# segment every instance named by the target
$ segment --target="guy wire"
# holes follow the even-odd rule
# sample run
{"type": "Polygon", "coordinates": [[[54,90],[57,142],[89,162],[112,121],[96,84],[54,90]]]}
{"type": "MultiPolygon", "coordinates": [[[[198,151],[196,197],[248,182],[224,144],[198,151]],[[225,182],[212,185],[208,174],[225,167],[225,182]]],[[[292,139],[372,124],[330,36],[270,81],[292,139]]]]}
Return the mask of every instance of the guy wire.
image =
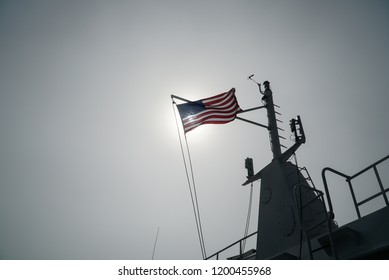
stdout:
{"type": "Polygon", "coordinates": [[[189,146],[187,140],[186,133],[185,136],[185,140],[187,148],[188,155],[192,177],[192,182],[194,193],[195,200],[197,212],[197,216],[199,221],[199,226],[201,237],[204,254],[204,260],[206,257],[206,252],[205,245],[202,228],[201,223],[200,213],[198,203],[196,187],[193,169],[192,165],[191,154],[190,156],[189,146]]]}
{"type": "MultiPolygon", "coordinates": [[[[177,116],[174,106],[175,103],[173,99],[172,102],[172,106],[176,122],[177,131],[178,133],[181,151],[184,165],[187,179],[188,188],[189,188],[192,205],[195,218],[196,226],[200,245],[202,256],[204,260],[206,257],[203,236],[201,230],[200,222],[201,222],[198,216],[199,215],[199,211],[196,207],[197,204],[198,207],[197,200],[197,195],[196,197],[196,205],[194,199],[194,198],[189,176],[188,169],[185,157],[182,140],[181,137],[178,123],[177,116]]],[[[187,144],[188,152],[189,150],[188,146],[187,144]]],[[[192,179],[193,177],[193,171],[192,173],[192,179]]],[[[190,164],[192,166],[191,161],[190,164]]]]}
{"type": "Polygon", "coordinates": [[[152,256],[152,260],[154,260],[154,257],[156,246],[159,233],[159,229],[161,228],[158,227],[155,240],[153,250],[152,256]]]}
{"type": "Polygon", "coordinates": [[[252,206],[253,188],[253,183],[251,183],[250,190],[249,204],[246,223],[244,235],[245,240],[244,238],[242,246],[243,252],[241,253],[244,253],[247,239],[245,238],[247,237],[250,223],[251,213],[252,206]]]}

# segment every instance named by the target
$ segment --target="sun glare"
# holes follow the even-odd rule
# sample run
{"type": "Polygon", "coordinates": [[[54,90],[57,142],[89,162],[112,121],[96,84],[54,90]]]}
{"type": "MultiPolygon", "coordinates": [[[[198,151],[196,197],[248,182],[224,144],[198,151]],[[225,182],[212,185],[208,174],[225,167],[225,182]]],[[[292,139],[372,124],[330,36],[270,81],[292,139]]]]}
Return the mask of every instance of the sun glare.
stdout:
{"type": "MultiPolygon", "coordinates": [[[[166,114],[166,120],[165,122],[166,126],[166,130],[164,133],[168,132],[169,136],[169,139],[172,139],[174,141],[178,139],[179,134],[181,138],[184,141],[185,136],[183,127],[178,110],[177,109],[175,105],[174,107],[174,112],[169,112],[169,114],[166,114]],[[178,136],[177,128],[179,132],[178,136]]],[[[189,140],[187,141],[197,145],[201,144],[203,142],[208,129],[207,125],[203,125],[198,127],[191,131],[187,132],[186,137],[189,140]]]]}

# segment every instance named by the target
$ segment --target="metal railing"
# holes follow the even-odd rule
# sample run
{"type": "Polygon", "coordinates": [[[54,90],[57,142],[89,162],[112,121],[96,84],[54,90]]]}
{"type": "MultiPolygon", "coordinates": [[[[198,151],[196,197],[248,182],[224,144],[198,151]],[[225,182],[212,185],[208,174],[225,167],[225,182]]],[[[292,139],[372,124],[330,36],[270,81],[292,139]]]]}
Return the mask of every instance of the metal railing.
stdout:
{"type": "Polygon", "coordinates": [[[214,257],[216,257],[216,260],[220,259],[219,258],[220,253],[221,253],[234,246],[239,243],[239,255],[242,256],[243,256],[244,253],[243,250],[242,242],[252,236],[257,234],[257,231],[252,233],[251,234],[246,236],[224,248],[215,253],[210,256],[206,257],[205,260],[208,260],[214,257]]]}
{"type": "Polygon", "coordinates": [[[383,158],[351,176],[347,175],[336,170],[331,168],[327,167],[322,170],[322,177],[326,195],[329,210],[328,221],[328,225],[329,235],[331,246],[333,250],[334,258],[337,259],[336,247],[334,246],[333,233],[332,229],[331,224],[334,218],[334,213],[330,195],[326,177],[326,172],[331,172],[346,179],[346,181],[348,184],[354,205],[358,218],[361,218],[361,214],[359,208],[362,205],[382,195],[387,206],[389,205],[388,199],[386,193],[389,192],[389,188],[384,188],[376,166],[383,162],[389,158],[389,154],[383,158]],[[373,169],[377,179],[380,188],[379,192],[359,202],[357,202],[353,186],[351,181],[362,174],[366,172],[371,169],[373,169]]]}
{"type": "Polygon", "coordinates": [[[307,181],[311,183],[312,187],[316,190],[317,189],[313,181],[311,176],[306,167],[299,167],[299,170],[300,172],[307,181]],[[306,176],[304,176],[303,172],[304,174],[305,172],[306,176]]]}
{"type": "Polygon", "coordinates": [[[328,186],[325,174],[326,171],[334,173],[340,176],[345,178],[349,186],[350,191],[356,211],[358,218],[361,218],[361,214],[359,208],[362,205],[382,195],[386,205],[388,206],[389,202],[386,193],[389,192],[389,187],[384,188],[381,178],[378,172],[377,165],[383,162],[389,158],[389,155],[388,155],[360,171],[355,174],[351,176],[345,174],[333,169],[328,167],[323,169],[322,173],[322,177],[327,197],[328,203],[331,213],[333,213],[332,205],[328,189],[328,186]],[[362,174],[370,170],[373,169],[378,183],[380,188],[379,192],[359,202],[357,202],[353,186],[351,181],[362,174]]]}
{"type": "MultiPolygon", "coordinates": [[[[298,213],[298,220],[300,228],[304,234],[307,241],[308,250],[311,261],[313,258],[313,253],[317,251],[323,249],[321,248],[313,250],[312,248],[311,239],[308,233],[316,229],[328,220],[328,215],[325,204],[323,199],[324,193],[321,191],[306,185],[302,184],[296,184],[294,187],[294,197],[296,206],[298,213]],[[308,228],[304,226],[303,209],[312,203],[316,202],[320,200],[324,212],[326,216],[323,220],[320,220],[308,228]],[[303,205],[302,202],[301,192],[301,188],[304,188],[315,193],[315,196],[303,205]]],[[[300,247],[302,244],[303,240],[300,238],[300,247]]],[[[301,254],[300,257],[301,259],[301,254]]]]}

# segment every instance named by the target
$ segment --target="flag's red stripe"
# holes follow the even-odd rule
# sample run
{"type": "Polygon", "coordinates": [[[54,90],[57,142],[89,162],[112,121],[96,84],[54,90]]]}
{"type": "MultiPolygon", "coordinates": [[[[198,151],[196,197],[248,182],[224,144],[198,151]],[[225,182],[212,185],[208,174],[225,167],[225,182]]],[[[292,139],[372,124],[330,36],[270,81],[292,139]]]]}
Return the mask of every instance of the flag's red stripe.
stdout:
{"type": "Polygon", "coordinates": [[[235,115],[227,119],[223,120],[217,119],[219,120],[212,119],[204,121],[199,123],[195,123],[189,126],[185,126],[185,132],[186,132],[190,131],[199,126],[203,124],[223,124],[228,123],[234,120],[236,116],[235,115]]]}
{"type": "Polygon", "coordinates": [[[184,125],[185,131],[187,131],[191,130],[195,127],[199,126],[203,124],[223,124],[228,123],[234,120],[235,118],[235,116],[230,116],[230,117],[223,120],[219,118],[218,119],[214,119],[206,120],[202,122],[192,123],[191,125],[185,126],[184,125]]]}
{"type": "Polygon", "coordinates": [[[222,102],[222,103],[226,100],[228,100],[232,98],[236,99],[233,90],[230,91],[225,93],[223,93],[218,95],[211,98],[206,99],[202,100],[203,104],[207,106],[212,106],[218,105],[218,103],[222,102]]]}
{"type": "Polygon", "coordinates": [[[188,116],[182,120],[185,132],[190,131],[199,126],[203,124],[223,124],[232,121],[236,118],[236,114],[241,110],[237,102],[235,94],[235,89],[232,89],[228,92],[222,93],[211,97],[200,100],[205,106],[205,110],[194,115],[188,116]]]}
{"type": "Polygon", "coordinates": [[[228,122],[232,117],[232,121],[236,116],[236,112],[239,110],[234,110],[234,111],[227,113],[219,113],[221,112],[214,114],[208,114],[205,116],[203,116],[199,119],[195,120],[191,120],[187,122],[184,123],[184,127],[192,126],[197,124],[201,124],[205,123],[210,119],[216,120],[220,120],[222,122],[228,122]]]}
{"type": "Polygon", "coordinates": [[[183,122],[184,127],[189,127],[195,125],[199,125],[205,123],[206,123],[210,120],[219,121],[224,123],[227,122],[231,121],[236,118],[236,114],[240,109],[237,105],[236,107],[226,112],[210,112],[202,115],[202,116],[195,119],[187,120],[183,122]]]}
{"type": "Polygon", "coordinates": [[[233,95],[228,95],[230,96],[226,96],[223,100],[219,100],[218,102],[211,103],[213,104],[205,103],[203,102],[206,108],[222,108],[226,106],[228,106],[233,103],[236,103],[236,100],[233,95]]]}
{"type": "Polygon", "coordinates": [[[223,104],[223,106],[218,106],[206,107],[206,110],[201,112],[194,115],[191,115],[183,119],[184,122],[189,119],[189,120],[193,120],[199,118],[200,118],[204,115],[213,114],[215,114],[219,112],[222,113],[226,113],[231,112],[236,110],[234,109],[240,109],[238,104],[237,104],[236,100],[232,99],[230,100],[229,100],[227,104],[223,104]]]}
{"type": "Polygon", "coordinates": [[[227,109],[220,110],[218,109],[212,109],[204,111],[195,115],[193,115],[184,119],[183,122],[185,124],[189,122],[200,121],[205,118],[212,116],[216,116],[220,115],[221,117],[231,115],[236,115],[240,108],[236,105],[232,106],[234,107],[230,107],[227,109]]]}
{"type": "Polygon", "coordinates": [[[192,122],[184,124],[184,127],[190,127],[194,125],[201,124],[205,123],[210,121],[229,122],[232,117],[233,120],[236,116],[235,114],[231,114],[229,115],[223,116],[217,115],[219,116],[208,116],[208,117],[203,119],[200,121],[192,122]]]}

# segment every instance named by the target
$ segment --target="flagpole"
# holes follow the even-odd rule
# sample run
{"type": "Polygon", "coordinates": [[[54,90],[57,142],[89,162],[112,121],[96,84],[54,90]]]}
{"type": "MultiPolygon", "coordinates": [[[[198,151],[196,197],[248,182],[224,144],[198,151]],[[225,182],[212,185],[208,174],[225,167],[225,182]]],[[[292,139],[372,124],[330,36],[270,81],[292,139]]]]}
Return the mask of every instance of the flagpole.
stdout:
{"type": "Polygon", "coordinates": [[[172,100],[173,98],[186,102],[193,102],[189,100],[178,96],[172,94],[171,96],[172,100]]]}

